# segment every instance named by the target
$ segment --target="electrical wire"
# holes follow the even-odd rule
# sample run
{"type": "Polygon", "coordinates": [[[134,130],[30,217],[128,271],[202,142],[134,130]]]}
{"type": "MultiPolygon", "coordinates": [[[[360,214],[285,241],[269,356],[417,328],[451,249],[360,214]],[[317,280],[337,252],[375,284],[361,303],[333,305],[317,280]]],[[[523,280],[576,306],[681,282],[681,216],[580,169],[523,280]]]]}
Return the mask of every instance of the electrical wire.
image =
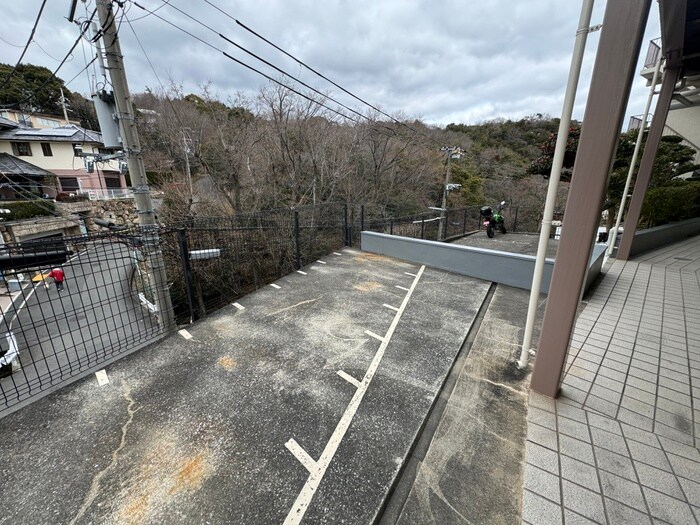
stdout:
{"type": "MultiPolygon", "coordinates": [[[[57,62],[61,60],[54,57],[50,54],[40,45],[38,41],[34,40],[32,42],[48,57],[53,60],[57,62]]],[[[72,61],[72,59],[68,61],[68,62],[72,61]]]]}
{"type": "Polygon", "coordinates": [[[67,86],[75,80],[93,64],[97,59],[96,55],[91,61],[87,62],[85,66],[73,77],[69,80],[65,82],[64,81],[64,86],[67,86]]]}
{"type": "Polygon", "coordinates": [[[4,88],[9,82],[14,75],[17,70],[29,47],[32,41],[37,27],[41,17],[46,4],[47,0],[43,0],[26,44],[16,64],[12,70],[9,74],[3,81],[0,85],[0,90],[4,88]]]}
{"type": "Polygon", "coordinates": [[[301,60],[279,46],[252,29],[239,20],[229,14],[225,11],[208,0],[202,0],[206,3],[233,21],[245,30],[287,56],[303,67],[330,83],[347,94],[381,114],[389,118],[399,124],[405,124],[389,114],[386,113],[372,104],[359,97],[321,73],[301,60]]]}
{"type": "Polygon", "coordinates": [[[88,28],[97,11],[93,10],[91,18],[81,23],[81,30],[80,34],[71,47],[61,62],[48,78],[37,88],[26,96],[20,101],[1,106],[4,108],[17,107],[31,100],[37,92],[40,92],[56,75],[63,65],[67,62],[88,28]]]}
{"type": "Polygon", "coordinates": [[[174,23],[151,11],[132,0],[133,4],[141,9],[150,13],[164,22],[168,24],[225,56],[231,60],[264,77],[274,83],[296,94],[301,97],[330,111],[345,119],[359,124],[358,120],[322,103],[270,76],[242,61],[233,57],[221,49],[206,41],[174,23]]]}
{"type": "MultiPolygon", "coordinates": [[[[155,68],[139,38],[132,24],[132,22],[126,15],[125,17],[126,21],[130,28],[142,52],[155,76],[157,81],[163,92],[163,93],[180,125],[184,127],[184,124],[170,97],[166,93],[165,88],[155,68]]],[[[159,7],[162,7],[168,2],[166,2],[159,7]]],[[[145,17],[141,17],[136,20],[143,18],[145,17]]]]}
{"type": "Polygon", "coordinates": [[[245,30],[287,56],[302,66],[350,96],[398,124],[405,127],[411,131],[425,136],[427,138],[431,138],[401,121],[358,96],[321,73],[298,58],[255,31],[248,26],[208,0],[202,0],[206,3],[233,21],[245,30]]]}
{"type": "MultiPolygon", "coordinates": [[[[56,218],[60,218],[80,225],[81,224],[80,220],[72,218],[71,217],[62,215],[50,207],[42,205],[43,199],[21,185],[7,179],[6,184],[23,197],[27,201],[31,201],[39,208],[51,214],[56,218]]],[[[20,174],[14,174],[12,175],[17,176],[27,180],[33,184],[37,184],[37,181],[20,174]]]]}
{"type": "MultiPolygon", "coordinates": [[[[173,4],[169,4],[170,7],[176,10],[191,20],[217,35],[224,40],[259,61],[283,75],[291,79],[300,85],[331,101],[361,118],[366,119],[371,122],[376,123],[373,119],[340,102],[327,94],[302,81],[254,53],[211,27],[203,22],[187,13],[173,4]]],[[[386,128],[392,131],[394,131],[390,128],[386,128]]]]}
{"type": "MultiPolygon", "coordinates": [[[[389,130],[393,136],[397,135],[397,131],[353,109],[295,77],[249,50],[171,3],[167,3],[167,5],[196,23],[200,25],[247,54],[283,75],[312,91],[379,127],[389,130]]],[[[426,134],[404,123],[357,96],[320,73],[281,48],[263,37],[207,0],[203,0],[233,20],[239,25],[256,36],[290,57],[303,66],[364,104],[412,132],[425,138],[439,146],[443,144],[426,134]]],[[[135,5],[149,14],[153,14],[162,21],[185,33],[215,50],[220,52],[228,58],[273,82],[312,102],[320,105],[347,119],[359,124],[358,120],[325,105],[305,95],[229,54],[161,16],[156,14],[154,10],[147,9],[134,0],[129,0],[135,5]]],[[[157,9],[164,7],[165,3],[157,9]]]]}
{"type": "Polygon", "coordinates": [[[13,44],[7,40],[0,36],[0,41],[1,41],[12,47],[18,48],[22,48],[24,46],[22,45],[17,45],[13,44]]]}
{"type": "MultiPolygon", "coordinates": [[[[159,6],[157,8],[153,9],[153,13],[159,10],[166,5],[170,3],[171,0],[163,0],[163,3],[159,6]]],[[[135,22],[139,20],[143,19],[151,15],[151,13],[148,13],[144,15],[131,20],[131,22],[135,22]]]]}

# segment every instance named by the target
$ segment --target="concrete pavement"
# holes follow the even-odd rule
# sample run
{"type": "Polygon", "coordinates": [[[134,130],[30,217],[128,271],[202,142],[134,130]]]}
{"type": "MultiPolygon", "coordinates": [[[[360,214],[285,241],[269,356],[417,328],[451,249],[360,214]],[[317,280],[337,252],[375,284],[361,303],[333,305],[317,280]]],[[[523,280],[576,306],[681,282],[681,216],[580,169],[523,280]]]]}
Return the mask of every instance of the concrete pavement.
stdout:
{"type": "Polygon", "coordinates": [[[244,298],[239,303],[191,327],[191,340],[178,335],[108,366],[109,385],[99,387],[94,377],[83,379],[1,420],[0,443],[2,485],[0,523],[325,523],[370,523],[377,517],[436,398],[488,290],[488,283],[345,249],[314,264],[244,298]],[[65,480],[74,480],[67,491],[65,480]]]}

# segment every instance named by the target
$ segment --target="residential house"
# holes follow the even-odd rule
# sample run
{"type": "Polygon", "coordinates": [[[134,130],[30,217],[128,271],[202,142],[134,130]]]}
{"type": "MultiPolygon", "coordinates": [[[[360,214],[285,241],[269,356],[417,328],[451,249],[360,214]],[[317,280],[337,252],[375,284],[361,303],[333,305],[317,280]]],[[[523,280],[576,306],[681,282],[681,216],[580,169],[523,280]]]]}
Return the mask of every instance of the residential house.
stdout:
{"type": "Polygon", "coordinates": [[[0,153],[6,153],[51,173],[56,176],[55,187],[47,188],[48,195],[52,197],[58,192],[89,194],[91,198],[122,197],[128,196],[129,192],[124,175],[120,170],[119,161],[115,159],[103,162],[93,162],[87,154],[114,154],[114,151],[103,148],[100,133],[88,130],[74,124],[42,128],[24,126],[7,118],[0,117],[0,153]]]}
{"type": "Polygon", "coordinates": [[[19,110],[11,109],[1,109],[0,116],[6,119],[22,126],[34,128],[54,128],[74,124],[78,125],[80,121],[70,120],[57,116],[34,113],[27,113],[19,110]]]}

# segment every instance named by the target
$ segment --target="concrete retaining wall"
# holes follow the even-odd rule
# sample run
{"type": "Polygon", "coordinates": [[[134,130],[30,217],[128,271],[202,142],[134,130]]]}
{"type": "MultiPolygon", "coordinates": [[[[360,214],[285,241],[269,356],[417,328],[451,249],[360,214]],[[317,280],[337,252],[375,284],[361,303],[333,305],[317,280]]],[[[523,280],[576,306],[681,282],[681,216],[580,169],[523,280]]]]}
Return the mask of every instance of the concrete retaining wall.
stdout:
{"type": "MultiPolygon", "coordinates": [[[[531,286],[535,262],[535,256],[504,252],[480,248],[464,246],[363,231],[361,235],[361,250],[384,255],[489,281],[529,290],[531,286]]],[[[601,270],[605,250],[605,245],[596,245],[591,260],[586,287],[587,289],[601,270]]],[[[541,288],[542,293],[548,292],[554,260],[546,259],[541,288]]]]}
{"type": "Polygon", "coordinates": [[[630,252],[630,256],[632,256],[682,240],[695,235],[700,234],[700,218],[695,218],[684,221],[655,227],[648,229],[637,231],[633,240],[630,252]]]}

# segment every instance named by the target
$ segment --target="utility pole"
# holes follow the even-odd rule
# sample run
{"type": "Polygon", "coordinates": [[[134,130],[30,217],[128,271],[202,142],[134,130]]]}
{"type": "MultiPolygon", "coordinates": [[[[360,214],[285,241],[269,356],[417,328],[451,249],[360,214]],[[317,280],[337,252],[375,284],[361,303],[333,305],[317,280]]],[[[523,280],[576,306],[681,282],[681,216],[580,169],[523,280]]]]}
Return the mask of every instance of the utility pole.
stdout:
{"type": "Polygon", "coordinates": [[[145,251],[149,261],[156,309],[160,326],[167,332],[174,327],[173,311],[167,283],[162,253],[159,240],[159,228],[156,222],[143,160],[129,91],[117,31],[117,25],[110,0],[95,0],[101,29],[108,69],[111,79],[117,113],[117,118],[122,138],[122,145],[126,155],[145,251]]]}
{"type": "Polygon", "coordinates": [[[185,162],[186,174],[188,186],[189,193],[188,206],[188,216],[191,212],[193,201],[193,188],[191,174],[191,170],[189,160],[189,148],[185,131],[182,131],[183,145],[185,158],[185,162]]]}
{"type": "Polygon", "coordinates": [[[68,117],[66,103],[66,99],[63,91],[61,87],[60,91],[61,95],[61,99],[60,99],[63,112],[64,118],[66,122],[66,125],[70,125],[70,122],[68,117]]]}
{"type": "Polygon", "coordinates": [[[445,179],[443,191],[438,234],[438,240],[443,240],[443,236],[446,231],[446,226],[447,198],[449,191],[451,171],[450,170],[450,162],[453,157],[457,159],[461,157],[462,153],[461,148],[452,146],[453,147],[443,147],[442,150],[447,152],[447,159],[445,179]]]}

